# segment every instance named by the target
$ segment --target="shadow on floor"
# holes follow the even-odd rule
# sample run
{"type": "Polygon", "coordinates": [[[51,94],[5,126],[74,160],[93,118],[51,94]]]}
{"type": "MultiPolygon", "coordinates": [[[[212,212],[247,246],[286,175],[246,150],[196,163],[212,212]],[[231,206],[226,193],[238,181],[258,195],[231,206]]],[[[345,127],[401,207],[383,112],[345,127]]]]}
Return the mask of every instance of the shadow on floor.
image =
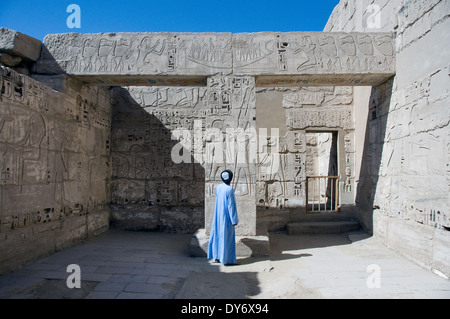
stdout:
{"type": "Polygon", "coordinates": [[[0,299],[171,299],[244,299],[261,293],[256,271],[236,267],[232,269],[213,263],[205,258],[193,258],[189,256],[189,242],[192,235],[148,232],[135,232],[111,230],[83,244],[60,251],[39,260],[19,270],[0,277],[0,299]],[[67,265],[78,264],[81,270],[81,289],[71,289],[67,287],[66,280],[72,274],[67,272],[67,265]]]}
{"type": "Polygon", "coordinates": [[[270,260],[276,261],[297,258],[303,258],[313,256],[309,253],[304,253],[303,251],[311,248],[315,248],[348,245],[356,241],[365,239],[371,236],[361,230],[356,232],[333,234],[321,234],[311,235],[307,234],[301,235],[288,235],[287,232],[275,232],[269,233],[270,249],[270,260]]]}

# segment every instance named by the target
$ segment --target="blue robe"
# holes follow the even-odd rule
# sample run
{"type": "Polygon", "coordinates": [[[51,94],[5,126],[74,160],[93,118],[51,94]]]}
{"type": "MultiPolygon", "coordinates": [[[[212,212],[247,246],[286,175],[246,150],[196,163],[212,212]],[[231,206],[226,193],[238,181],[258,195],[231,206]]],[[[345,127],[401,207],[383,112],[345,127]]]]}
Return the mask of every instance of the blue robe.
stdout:
{"type": "Polygon", "coordinates": [[[224,183],[217,186],[215,190],[216,198],[215,212],[210,235],[210,240],[208,250],[208,259],[218,259],[223,264],[236,264],[235,234],[234,225],[238,224],[238,219],[234,189],[229,185],[224,183]]]}

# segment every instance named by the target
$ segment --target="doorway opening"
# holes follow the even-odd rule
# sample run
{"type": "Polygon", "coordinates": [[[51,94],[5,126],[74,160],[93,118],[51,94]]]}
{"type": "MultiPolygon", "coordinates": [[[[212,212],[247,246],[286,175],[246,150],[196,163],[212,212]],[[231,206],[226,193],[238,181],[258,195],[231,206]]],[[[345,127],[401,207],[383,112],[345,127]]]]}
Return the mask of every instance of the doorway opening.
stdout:
{"type": "Polygon", "coordinates": [[[306,131],[306,208],[307,212],[337,212],[339,207],[338,145],[338,131],[306,131]]]}

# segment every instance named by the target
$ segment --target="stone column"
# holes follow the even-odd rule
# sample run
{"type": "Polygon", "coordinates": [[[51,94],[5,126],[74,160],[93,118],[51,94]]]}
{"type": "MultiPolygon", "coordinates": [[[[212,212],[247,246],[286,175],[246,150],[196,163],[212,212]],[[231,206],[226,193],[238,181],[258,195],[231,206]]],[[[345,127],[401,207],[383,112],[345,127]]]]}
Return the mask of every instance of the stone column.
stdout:
{"type": "Polygon", "coordinates": [[[209,236],[215,205],[215,186],[221,183],[220,173],[227,168],[234,173],[232,185],[235,190],[238,214],[240,222],[236,229],[236,236],[256,236],[256,204],[255,199],[256,179],[257,143],[256,125],[255,82],[254,77],[226,76],[215,76],[208,78],[207,107],[204,154],[205,172],[205,222],[206,232],[209,236]]]}
{"type": "Polygon", "coordinates": [[[227,168],[235,174],[232,183],[236,196],[239,224],[236,228],[236,253],[238,257],[263,256],[269,256],[269,240],[267,236],[256,236],[256,188],[258,157],[258,135],[256,131],[256,100],[255,81],[254,77],[240,76],[213,76],[208,78],[208,84],[206,98],[206,120],[205,129],[201,144],[194,142],[194,153],[202,152],[205,171],[205,228],[198,231],[192,238],[190,248],[191,256],[205,256],[208,248],[211,226],[215,211],[215,187],[221,183],[220,173],[227,168]]]}

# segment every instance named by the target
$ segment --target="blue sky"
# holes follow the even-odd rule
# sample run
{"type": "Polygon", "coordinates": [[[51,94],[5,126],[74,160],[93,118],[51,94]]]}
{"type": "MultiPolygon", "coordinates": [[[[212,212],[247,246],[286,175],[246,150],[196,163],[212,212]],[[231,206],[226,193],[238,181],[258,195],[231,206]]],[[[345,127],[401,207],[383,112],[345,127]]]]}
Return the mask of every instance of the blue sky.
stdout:
{"type": "Polygon", "coordinates": [[[298,31],[322,31],[334,7],[338,4],[339,0],[287,0],[283,1],[271,0],[250,0],[246,1],[230,0],[226,1],[206,0],[181,1],[177,0],[130,0],[126,1],[110,0],[52,0],[0,0],[0,26],[9,28],[29,35],[42,40],[46,34],[55,33],[77,32],[82,33],[115,32],[230,32],[234,33],[269,31],[281,32],[298,31]],[[71,13],[67,13],[67,7],[71,4],[77,4],[81,9],[81,28],[69,29],[66,22],[71,13]]]}

